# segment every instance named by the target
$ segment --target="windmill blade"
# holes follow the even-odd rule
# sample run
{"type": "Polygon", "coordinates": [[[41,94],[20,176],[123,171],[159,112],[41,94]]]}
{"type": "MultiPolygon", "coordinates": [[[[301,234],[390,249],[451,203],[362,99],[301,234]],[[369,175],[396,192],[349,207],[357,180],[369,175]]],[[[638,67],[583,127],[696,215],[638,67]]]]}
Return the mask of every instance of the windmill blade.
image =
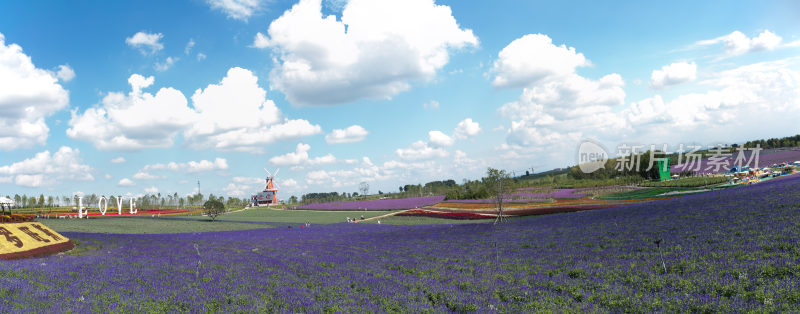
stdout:
{"type": "Polygon", "coordinates": [[[272,177],[277,177],[278,174],[280,170],[280,169],[279,167],[276,171],[275,175],[272,177]]]}
{"type": "Polygon", "coordinates": [[[272,177],[271,173],[265,168],[264,169],[265,171],[268,175],[268,177],[272,177]]]}

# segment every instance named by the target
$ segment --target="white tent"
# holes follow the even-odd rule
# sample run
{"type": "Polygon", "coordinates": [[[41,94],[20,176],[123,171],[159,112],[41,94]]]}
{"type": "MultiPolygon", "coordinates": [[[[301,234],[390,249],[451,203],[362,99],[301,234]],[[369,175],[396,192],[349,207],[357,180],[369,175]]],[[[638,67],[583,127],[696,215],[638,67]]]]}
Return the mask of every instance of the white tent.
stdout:
{"type": "Polygon", "coordinates": [[[0,204],[7,206],[5,207],[13,206],[15,205],[15,201],[12,199],[5,197],[0,197],[0,204]]]}

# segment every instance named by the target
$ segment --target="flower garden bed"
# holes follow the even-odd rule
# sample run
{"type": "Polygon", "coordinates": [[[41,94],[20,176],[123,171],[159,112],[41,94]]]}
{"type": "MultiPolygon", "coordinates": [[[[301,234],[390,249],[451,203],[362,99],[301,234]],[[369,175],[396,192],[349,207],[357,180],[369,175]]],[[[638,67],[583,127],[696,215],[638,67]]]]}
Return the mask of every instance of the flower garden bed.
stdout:
{"type": "Polygon", "coordinates": [[[53,254],[71,249],[74,245],[71,240],[61,235],[44,225],[32,222],[0,223],[0,259],[6,260],[44,256],[53,254]]]}

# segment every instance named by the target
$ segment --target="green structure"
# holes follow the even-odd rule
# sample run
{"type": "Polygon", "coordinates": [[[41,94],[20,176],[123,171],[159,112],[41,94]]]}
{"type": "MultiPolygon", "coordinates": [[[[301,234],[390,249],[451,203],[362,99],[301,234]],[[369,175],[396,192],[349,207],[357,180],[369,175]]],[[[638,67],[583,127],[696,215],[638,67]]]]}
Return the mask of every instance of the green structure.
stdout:
{"type": "Polygon", "coordinates": [[[657,161],[660,181],[664,181],[670,179],[669,163],[669,159],[661,159],[657,161]]]}

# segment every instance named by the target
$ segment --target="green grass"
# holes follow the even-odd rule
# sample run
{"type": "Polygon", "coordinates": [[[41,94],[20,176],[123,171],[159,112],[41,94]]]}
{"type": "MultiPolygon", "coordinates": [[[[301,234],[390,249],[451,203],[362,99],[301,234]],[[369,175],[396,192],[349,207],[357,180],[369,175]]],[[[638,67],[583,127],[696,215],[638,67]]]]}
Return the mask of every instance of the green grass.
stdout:
{"type": "MultiPolygon", "coordinates": [[[[322,211],[300,210],[282,210],[262,208],[252,208],[243,211],[225,214],[217,217],[218,220],[233,221],[264,222],[297,223],[327,224],[345,222],[347,217],[360,219],[362,215],[367,218],[388,214],[395,211],[322,211]]],[[[209,219],[205,217],[192,216],[186,218],[199,219],[209,219]]]]}
{"type": "MultiPolygon", "coordinates": [[[[391,217],[380,218],[381,224],[402,225],[414,225],[437,224],[446,224],[469,223],[479,223],[492,222],[496,219],[481,219],[477,220],[455,219],[450,219],[416,216],[389,216],[391,217]]],[[[366,223],[377,224],[377,219],[364,222],[366,223]]]]}
{"type": "Polygon", "coordinates": [[[273,226],[265,224],[244,223],[213,221],[208,220],[204,216],[204,220],[187,220],[143,218],[105,218],[83,219],[39,219],[37,221],[45,225],[58,232],[81,232],[104,233],[147,234],[158,233],[185,233],[215,231],[221,231],[268,228],[273,226]]]}
{"type": "Polygon", "coordinates": [[[661,194],[673,191],[685,190],[687,189],[677,188],[660,187],[658,188],[647,188],[624,192],[614,193],[598,197],[596,198],[607,200],[626,200],[642,198],[646,198],[655,197],[661,194]]]}
{"type": "Polygon", "coordinates": [[[643,182],[641,185],[643,186],[658,187],[698,187],[717,184],[724,183],[728,182],[728,178],[724,177],[687,177],[685,178],[680,178],[675,180],[671,180],[659,182],[643,182]]]}

